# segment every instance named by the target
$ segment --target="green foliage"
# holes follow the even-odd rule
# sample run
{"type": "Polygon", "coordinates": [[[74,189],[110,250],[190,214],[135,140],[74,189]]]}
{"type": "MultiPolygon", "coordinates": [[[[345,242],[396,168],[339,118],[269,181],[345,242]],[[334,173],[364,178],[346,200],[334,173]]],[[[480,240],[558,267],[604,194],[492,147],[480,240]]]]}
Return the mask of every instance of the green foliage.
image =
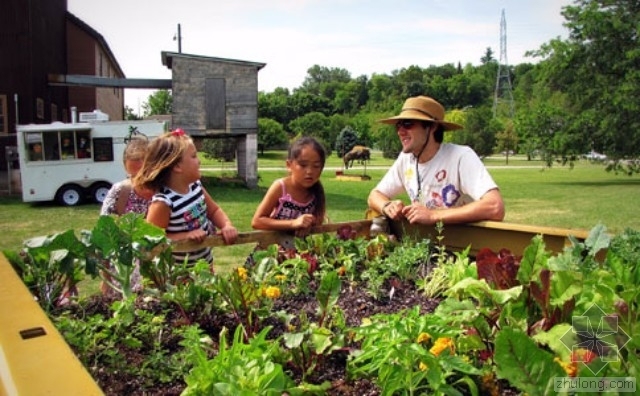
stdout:
{"type": "MultiPolygon", "coordinates": [[[[301,395],[304,388],[296,387],[293,381],[285,372],[281,365],[273,362],[272,356],[277,355],[278,343],[267,341],[267,336],[271,328],[267,327],[257,334],[246,343],[243,340],[243,333],[242,326],[237,326],[230,346],[226,340],[227,329],[223,330],[220,336],[220,345],[217,355],[212,359],[208,360],[206,351],[202,349],[203,345],[199,341],[194,339],[190,341],[194,348],[199,351],[194,355],[193,368],[186,378],[187,386],[182,395],[271,395],[275,396],[284,394],[295,395],[301,395]]],[[[327,387],[316,387],[316,391],[323,390],[327,387]]],[[[308,387],[312,392],[314,387],[308,387]]]]}
{"type": "Polygon", "coordinates": [[[546,395],[554,392],[554,377],[562,377],[566,376],[561,367],[555,363],[553,354],[540,349],[533,340],[523,332],[511,328],[507,328],[497,333],[496,339],[495,358],[499,378],[508,379],[511,384],[530,395],[546,395]]]}
{"type": "Polygon", "coordinates": [[[167,115],[172,113],[172,95],[170,90],[165,89],[161,89],[156,91],[148,97],[147,102],[142,104],[143,112],[143,116],[146,117],[154,115],[167,115]]]}
{"type": "MultiPolygon", "coordinates": [[[[167,253],[161,256],[163,260],[154,260],[151,250],[168,245],[164,230],[147,222],[141,214],[129,213],[122,216],[101,216],[92,231],[83,233],[83,241],[86,246],[86,272],[94,276],[106,274],[103,280],[112,288],[122,294],[124,298],[130,297],[134,291],[130,279],[136,267],[146,268],[142,271],[149,275],[153,273],[155,280],[166,279],[171,261],[167,253]]],[[[161,283],[158,287],[164,287],[161,283]]]]}
{"type": "Polygon", "coordinates": [[[83,364],[97,375],[99,370],[114,371],[122,371],[141,378],[142,389],[153,386],[157,383],[169,383],[181,380],[188,371],[187,356],[191,353],[188,349],[176,351],[167,348],[173,338],[180,338],[187,330],[183,328],[168,329],[164,314],[145,309],[136,308],[132,299],[113,302],[107,315],[96,314],[79,318],[65,312],[54,318],[55,325],[81,360],[83,364]],[[127,361],[121,350],[132,350],[145,351],[143,361],[127,361]]]}
{"type": "Polygon", "coordinates": [[[229,162],[235,160],[237,145],[236,138],[219,138],[217,139],[203,139],[201,150],[204,154],[206,158],[214,159],[220,161],[229,162]]]}
{"type": "Polygon", "coordinates": [[[3,253],[44,310],[49,312],[59,305],[69,301],[73,294],[77,294],[76,286],[83,278],[82,268],[85,258],[85,247],[76,237],[72,229],[63,233],[29,239],[25,241],[23,249],[18,253],[7,251],[3,253]]]}
{"type": "Polygon", "coordinates": [[[351,378],[373,378],[382,391],[383,395],[405,394],[461,394],[462,390],[467,390],[477,396],[477,386],[469,379],[468,375],[478,375],[480,371],[447,348],[444,354],[439,348],[433,349],[438,340],[449,340],[459,334],[459,330],[447,326],[447,322],[437,315],[422,315],[418,306],[399,313],[372,316],[370,322],[352,330],[361,344],[360,350],[355,352],[349,360],[347,369],[351,378]]]}
{"type": "Polygon", "coordinates": [[[331,328],[334,316],[339,317],[339,309],[336,305],[341,291],[341,282],[336,272],[327,272],[322,278],[316,294],[316,299],[318,303],[317,322],[311,322],[304,311],[297,317],[280,314],[285,320],[285,324],[290,330],[283,335],[284,359],[292,366],[303,373],[303,379],[312,374],[320,362],[331,355],[331,353],[345,345],[345,339],[344,326],[339,326],[335,334],[331,328]],[[291,323],[297,318],[297,324],[291,323]]]}
{"type": "Polygon", "coordinates": [[[337,137],[335,145],[336,155],[341,158],[347,153],[355,146],[359,144],[357,134],[351,127],[346,127],[341,130],[337,137]]]}
{"type": "Polygon", "coordinates": [[[288,141],[288,136],[283,127],[280,123],[272,119],[266,118],[258,118],[258,145],[261,153],[266,149],[271,149],[285,145],[288,141]]]}

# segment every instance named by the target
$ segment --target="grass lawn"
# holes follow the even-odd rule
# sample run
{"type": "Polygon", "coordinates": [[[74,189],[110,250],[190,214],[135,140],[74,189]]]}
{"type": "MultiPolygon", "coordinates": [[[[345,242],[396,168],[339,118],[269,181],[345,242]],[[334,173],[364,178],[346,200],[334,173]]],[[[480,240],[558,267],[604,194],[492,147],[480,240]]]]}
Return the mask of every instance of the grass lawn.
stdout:
{"type": "MultiPolygon", "coordinates": [[[[603,166],[582,161],[573,168],[556,166],[552,168],[546,168],[538,162],[533,162],[511,157],[507,166],[504,158],[489,158],[484,161],[501,189],[506,205],[506,222],[589,230],[598,223],[603,223],[611,233],[618,233],[627,228],[640,229],[640,218],[637,214],[637,203],[640,198],[640,174],[631,177],[604,172],[603,166]]],[[[33,204],[23,203],[19,196],[1,196],[0,227],[2,234],[0,241],[0,250],[18,250],[25,239],[73,229],[77,231],[85,229],[92,229],[98,217],[99,207],[93,203],[71,208],[61,207],[53,203],[33,204]]],[[[235,174],[235,164],[221,164],[215,161],[203,160],[203,169],[215,168],[202,172],[208,181],[207,187],[212,196],[225,210],[240,231],[251,231],[250,222],[255,209],[273,180],[286,175],[284,164],[286,152],[267,152],[264,157],[259,157],[259,168],[268,169],[259,171],[259,188],[251,190],[221,182],[218,176],[235,174]]],[[[392,161],[381,157],[379,153],[375,152],[366,173],[372,179],[365,181],[341,181],[336,179],[335,168],[341,168],[341,160],[334,155],[329,158],[322,179],[326,191],[329,217],[332,222],[339,222],[362,219],[367,206],[366,198],[392,161]]],[[[215,249],[216,263],[219,267],[234,266],[242,263],[253,246],[239,245],[215,249]]],[[[364,173],[364,168],[360,166],[347,170],[345,174],[360,175],[364,173]]]]}

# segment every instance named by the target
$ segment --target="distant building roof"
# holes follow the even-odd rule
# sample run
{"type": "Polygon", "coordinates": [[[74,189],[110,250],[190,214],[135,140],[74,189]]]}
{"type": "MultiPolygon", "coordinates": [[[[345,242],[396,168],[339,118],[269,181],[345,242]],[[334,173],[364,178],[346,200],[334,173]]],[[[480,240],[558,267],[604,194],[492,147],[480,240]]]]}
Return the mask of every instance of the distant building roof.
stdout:
{"type": "Polygon", "coordinates": [[[256,67],[258,71],[264,67],[266,63],[255,62],[225,58],[211,57],[190,54],[161,51],[162,60],[162,64],[166,66],[170,69],[172,68],[172,59],[175,57],[187,58],[205,60],[236,64],[256,67]]]}
{"type": "Polygon", "coordinates": [[[96,40],[103,49],[107,56],[118,72],[122,77],[126,77],[117,60],[103,36],[90,26],[80,19],[68,11],[67,12],[67,19],[69,20],[83,30],[89,35],[95,38],[96,40]]]}

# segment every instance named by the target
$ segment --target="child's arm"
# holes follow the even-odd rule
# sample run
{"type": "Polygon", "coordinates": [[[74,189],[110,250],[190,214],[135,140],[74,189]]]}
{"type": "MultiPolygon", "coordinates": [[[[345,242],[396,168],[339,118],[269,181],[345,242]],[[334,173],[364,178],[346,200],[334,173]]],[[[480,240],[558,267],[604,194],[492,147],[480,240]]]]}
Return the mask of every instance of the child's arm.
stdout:
{"type": "Polygon", "coordinates": [[[226,244],[232,244],[237,240],[238,232],[224,211],[212,198],[207,191],[203,189],[205,197],[205,201],[207,208],[207,216],[220,231],[226,244]]]}
{"type": "MultiPolygon", "coordinates": [[[[146,217],[146,220],[150,223],[162,229],[166,230],[168,226],[171,213],[171,209],[164,202],[158,201],[153,201],[149,206],[146,217]]],[[[186,231],[188,232],[183,232],[167,234],[168,238],[175,241],[180,240],[187,239],[191,238],[190,231],[186,231]]]]}
{"type": "Polygon", "coordinates": [[[277,208],[279,199],[282,194],[282,188],[280,181],[276,180],[270,187],[255,212],[251,224],[254,229],[263,230],[285,231],[294,230],[311,227],[314,221],[314,216],[309,214],[302,215],[296,219],[273,219],[270,216],[274,209],[277,208]]]}

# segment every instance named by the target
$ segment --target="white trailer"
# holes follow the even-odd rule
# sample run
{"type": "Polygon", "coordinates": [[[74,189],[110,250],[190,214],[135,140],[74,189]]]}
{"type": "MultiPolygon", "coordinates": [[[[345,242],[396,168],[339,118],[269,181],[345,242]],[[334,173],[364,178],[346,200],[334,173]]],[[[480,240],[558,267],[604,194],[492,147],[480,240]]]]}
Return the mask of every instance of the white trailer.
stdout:
{"type": "Polygon", "coordinates": [[[24,202],[47,201],[55,201],[66,206],[79,205],[87,199],[102,203],[111,185],[126,178],[123,162],[123,153],[126,143],[132,134],[141,133],[151,139],[160,135],[166,130],[165,122],[157,120],[143,121],[106,121],[40,124],[21,125],[17,126],[18,155],[20,167],[22,198],[24,202]]]}

